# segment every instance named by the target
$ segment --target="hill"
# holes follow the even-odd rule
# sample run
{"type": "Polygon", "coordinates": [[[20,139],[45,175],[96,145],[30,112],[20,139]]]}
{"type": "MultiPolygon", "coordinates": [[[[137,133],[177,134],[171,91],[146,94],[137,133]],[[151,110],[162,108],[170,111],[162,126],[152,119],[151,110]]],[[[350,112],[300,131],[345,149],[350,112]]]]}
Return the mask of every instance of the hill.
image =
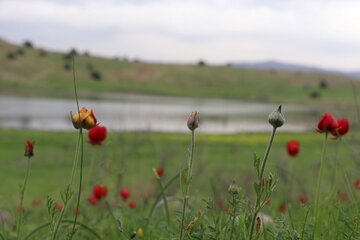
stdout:
{"type": "MultiPolygon", "coordinates": [[[[310,72],[274,70],[267,70],[236,68],[229,66],[183,65],[148,63],[123,59],[112,59],[76,53],[75,60],[76,76],[81,97],[97,98],[99,93],[134,93],[179,96],[187,96],[205,98],[227,98],[256,101],[298,103],[350,105],[354,103],[353,91],[352,86],[360,86],[353,79],[345,75],[322,72],[310,72]]],[[[65,98],[73,97],[72,59],[70,53],[61,53],[38,49],[34,46],[18,46],[0,39],[0,94],[15,94],[29,96],[60,97],[65,98]]]]}

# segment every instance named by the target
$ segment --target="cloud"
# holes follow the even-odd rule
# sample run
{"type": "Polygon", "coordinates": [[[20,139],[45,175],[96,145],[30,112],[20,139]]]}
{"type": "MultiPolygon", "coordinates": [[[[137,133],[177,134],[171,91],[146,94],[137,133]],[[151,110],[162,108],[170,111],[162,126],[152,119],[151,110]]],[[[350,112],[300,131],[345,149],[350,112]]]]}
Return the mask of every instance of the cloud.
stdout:
{"type": "MultiPolygon", "coordinates": [[[[62,1],[58,0],[48,1],[31,1],[7,0],[0,2],[0,22],[16,28],[26,25],[27,27],[36,26],[36,41],[52,46],[48,39],[59,41],[54,44],[61,48],[62,44],[69,48],[70,40],[77,46],[86,48],[104,54],[115,53],[133,55],[146,59],[180,61],[196,61],[199,57],[215,62],[234,60],[254,60],[273,59],[286,60],[331,67],[347,69],[359,67],[359,59],[353,55],[360,56],[360,18],[358,13],[360,9],[360,1],[313,1],[307,0],[299,1],[231,0],[227,1],[206,0],[192,1],[163,0],[117,1],[113,0],[99,1],[62,1]],[[56,29],[55,34],[46,32],[50,29],[56,29]]],[[[0,30],[0,34],[6,37],[7,33],[0,30]]]]}

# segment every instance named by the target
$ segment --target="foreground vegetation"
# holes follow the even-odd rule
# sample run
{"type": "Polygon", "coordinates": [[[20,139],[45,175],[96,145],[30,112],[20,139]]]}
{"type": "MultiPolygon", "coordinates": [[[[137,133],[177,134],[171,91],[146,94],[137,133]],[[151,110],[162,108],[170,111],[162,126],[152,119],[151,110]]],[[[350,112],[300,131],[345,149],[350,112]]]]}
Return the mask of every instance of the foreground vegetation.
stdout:
{"type": "MultiPolygon", "coordinates": [[[[89,143],[85,144],[84,173],[84,187],[81,202],[79,221],[85,222],[100,235],[117,237],[117,230],[104,202],[94,206],[89,203],[87,198],[95,184],[107,185],[109,193],[106,199],[115,209],[115,213],[120,216],[128,234],[141,227],[145,232],[143,239],[169,239],[171,235],[176,240],[178,225],[176,218],[180,210],[180,202],[170,202],[172,221],[169,229],[161,205],[157,210],[151,224],[146,228],[146,221],[151,207],[159,190],[152,168],[162,167],[166,170],[161,180],[164,184],[178,173],[185,164],[190,141],[190,134],[136,133],[120,133],[110,132],[106,141],[100,146],[93,146],[89,143]],[[131,209],[120,199],[119,192],[120,187],[127,187],[131,192],[131,200],[136,201],[136,209],[131,209]]],[[[64,180],[70,177],[76,142],[76,133],[0,130],[2,151],[2,162],[5,167],[0,169],[0,186],[1,190],[0,203],[2,214],[9,213],[13,217],[2,223],[2,230],[10,236],[14,234],[13,229],[18,201],[17,186],[21,183],[25,173],[26,160],[23,156],[23,143],[29,139],[35,140],[35,155],[32,159],[32,169],[25,197],[25,225],[24,232],[28,232],[47,220],[46,197],[51,196],[55,202],[60,202],[60,190],[64,188],[64,180]]],[[[197,149],[195,153],[194,174],[190,196],[190,203],[193,209],[187,217],[186,226],[199,212],[204,213],[211,205],[214,209],[200,219],[193,231],[195,236],[201,231],[209,231],[209,224],[221,228],[230,216],[223,209],[231,208],[231,196],[228,192],[229,185],[234,181],[241,188],[242,196],[250,201],[254,201],[254,193],[252,183],[255,179],[256,173],[253,167],[253,153],[262,155],[268,139],[268,134],[239,134],[237,135],[198,135],[197,140],[197,149]]],[[[271,198],[271,204],[262,211],[272,217],[277,224],[269,225],[279,229],[273,231],[287,239],[292,234],[300,234],[306,217],[314,201],[316,180],[321,154],[323,137],[316,133],[292,134],[280,132],[274,143],[267,172],[272,172],[279,181],[275,192],[271,198]],[[292,158],[286,154],[286,143],[292,139],[296,139],[301,142],[301,151],[298,157],[292,158]],[[298,198],[301,194],[307,197],[307,204],[300,204],[298,198]],[[280,204],[285,204],[286,208],[285,213],[279,212],[280,204]]],[[[358,213],[354,209],[357,205],[358,192],[352,184],[358,177],[359,165],[356,136],[359,131],[354,130],[342,140],[330,141],[325,165],[325,171],[322,188],[321,207],[321,216],[324,232],[330,227],[339,227],[339,223],[345,230],[358,213]],[[350,185],[346,182],[341,167],[347,174],[350,185]]],[[[168,196],[180,197],[178,180],[171,184],[167,191],[168,196]]],[[[337,239],[343,232],[327,232],[327,239],[337,239]]],[[[72,210],[68,211],[66,218],[73,218],[75,203],[74,198],[71,203],[72,210]]]]}

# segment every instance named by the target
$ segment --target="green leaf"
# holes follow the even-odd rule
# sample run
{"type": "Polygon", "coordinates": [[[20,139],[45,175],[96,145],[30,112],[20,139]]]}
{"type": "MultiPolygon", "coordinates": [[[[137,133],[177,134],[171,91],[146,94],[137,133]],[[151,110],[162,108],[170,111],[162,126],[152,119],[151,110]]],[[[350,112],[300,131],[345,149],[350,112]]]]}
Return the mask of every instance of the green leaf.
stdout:
{"type": "Polygon", "coordinates": [[[255,152],[254,157],[254,166],[256,170],[257,174],[258,178],[260,174],[260,159],[256,154],[255,152]]]}

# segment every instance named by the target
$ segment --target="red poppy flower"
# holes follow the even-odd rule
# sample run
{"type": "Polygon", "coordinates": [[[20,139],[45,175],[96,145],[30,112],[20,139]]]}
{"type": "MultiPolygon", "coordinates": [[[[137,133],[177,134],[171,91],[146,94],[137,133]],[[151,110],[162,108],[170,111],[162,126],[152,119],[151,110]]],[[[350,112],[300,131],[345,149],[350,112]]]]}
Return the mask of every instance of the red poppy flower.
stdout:
{"type": "Polygon", "coordinates": [[[332,132],[337,130],[339,126],[337,121],[334,116],[329,113],[325,113],[322,117],[319,122],[316,130],[320,133],[327,132],[332,132]]]}
{"type": "Polygon", "coordinates": [[[24,156],[29,157],[35,156],[34,155],[34,141],[32,141],[28,140],[27,142],[26,140],[25,147],[25,151],[24,156]]]}
{"type": "Polygon", "coordinates": [[[305,196],[307,195],[300,195],[298,198],[299,203],[302,204],[306,204],[308,201],[307,197],[305,196]]]}
{"type": "Polygon", "coordinates": [[[120,191],[120,195],[123,200],[124,201],[125,201],[130,197],[130,193],[128,189],[126,188],[121,188],[120,191]]]}
{"type": "Polygon", "coordinates": [[[156,169],[156,172],[159,177],[162,177],[164,173],[164,169],[160,167],[156,169]]]}
{"type": "Polygon", "coordinates": [[[286,207],[285,203],[281,203],[279,206],[278,211],[283,214],[286,212],[286,207]]]}
{"type": "Polygon", "coordinates": [[[102,195],[102,189],[100,185],[95,185],[93,188],[93,196],[95,196],[98,200],[101,199],[102,195]]]}
{"type": "Polygon", "coordinates": [[[300,148],[300,144],[299,142],[295,140],[292,140],[287,143],[287,151],[290,156],[293,157],[298,155],[300,148]]]}
{"type": "Polygon", "coordinates": [[[354,186],[358,189],[360,189],[360,179],[356,179],[358,180],[355,180],[353,184],[354,184],[354,186]]]}
{"type": "Polygon", "coordinates": [[[106,186],[104,186],[103,188],[102,186],[101,193],[102,198],[106,197],[108,192],[108,190],[106,186]]]}
{"type": "Polygon", "coordinates": [[[340,118],[342,119],[337,119],[338,124],[338,128],[332,131],[331,132],[332,135],[336,137],[345,135],[348,132],[349,128],[349,121],[345,118],[340,118]]]}
{"type": "Polygon", "coordinates": [[[88,137],[92,145],[101,145],[104,140],[106,139],[107,133],[107,128],[103,126],[95,126],[95,127],[90,129],[88,133],[88,137]]]}
{"type": "Polygon", "coordinates": [[[97,206],[98,198],[93,194],[91,194],[88,198],[88,200],[91,204],[95,206],[96,204],[97,206]]]}
{"type": "Polygon", "coordinates": [[[132,202],[129,202],[128,206],[130,207],[128,208],[134,209],[136,206],[136,202],[135,201],[131,201],[132,202]]]}

